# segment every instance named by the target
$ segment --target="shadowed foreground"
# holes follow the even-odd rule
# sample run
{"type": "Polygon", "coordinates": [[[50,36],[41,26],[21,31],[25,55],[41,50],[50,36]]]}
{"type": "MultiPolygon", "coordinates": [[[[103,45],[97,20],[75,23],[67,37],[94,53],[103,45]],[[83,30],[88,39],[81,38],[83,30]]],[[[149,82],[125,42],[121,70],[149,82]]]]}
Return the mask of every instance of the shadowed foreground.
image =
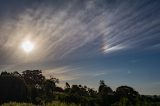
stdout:
{"type": "Polygon", "coordinates": [[[42,75],[42,71],[40,70],[27,70],[20,73],[16,72],[10,73],[6,72],[2,72],[0,76],[0,104],[2,104],[2,106],[34,106],[38,105],[53,106],[160,106],[160,96],[149,96],[141,95],[135,90],[131,87],[127,86],[122,86],[118,87],[114,92],[109,86],[107,86],[103,80],[101,80],[99,86],[98,91],[95,90],[86,86],[78,85],[70,85],[70,84],[66,82],[66,84],[65,88],[58,87],[56,84],[60,81],[56,78],[51,77],[49,79],[42,75]]]}
{"type": "MultiPolygon", "coordinates": [[[[19,103],[14,102],[10,103],[6,103],[1,106],[37,106],[29,103],[19,103]]],[[[51,102],[53,103],[49,103],[44,106],[79,106],[81,105],[77,105],[73,103],[72,104],[68,104],[59,102],[51,102]]]]}

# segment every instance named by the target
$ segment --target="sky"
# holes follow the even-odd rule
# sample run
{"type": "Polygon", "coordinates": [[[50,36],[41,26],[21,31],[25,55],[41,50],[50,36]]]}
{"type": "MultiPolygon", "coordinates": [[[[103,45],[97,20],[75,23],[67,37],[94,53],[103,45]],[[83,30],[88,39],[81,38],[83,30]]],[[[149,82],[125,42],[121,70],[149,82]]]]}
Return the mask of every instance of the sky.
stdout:
{"type": "Polygon", "coordinates": [[[40,69],[46,77],[56,77],[60,79],[60,86],[63,86],[65,82],[69,82],[71,84],[79,84],[86,85],[89,87],[97,89],[99,84],[99,80],[104,80],[106,84],[114,90],[119,86],[123,85],[127,85],[132,87],[136,90],[140,92],[140,94],[151,95],[160,95],[160,16],[160,0],[0,0],[0,72],[5,71],[5,70],[10,72],[17,71],[21,72],[25,70],[29,70],[40,69]],[[30,53],[26,53],[21,47],[23,42],[28,41],[34,44],[34,48],[30,53]]]}

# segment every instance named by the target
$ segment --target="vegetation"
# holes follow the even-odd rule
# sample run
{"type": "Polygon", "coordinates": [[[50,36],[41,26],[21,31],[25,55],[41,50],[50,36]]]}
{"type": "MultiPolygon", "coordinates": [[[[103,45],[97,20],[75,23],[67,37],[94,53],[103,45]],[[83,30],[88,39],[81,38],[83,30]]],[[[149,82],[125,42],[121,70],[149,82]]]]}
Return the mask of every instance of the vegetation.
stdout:
{"type": "MultiPolygon", "coordinates": [[[[51,102],[53,103],[49,103],[44,106],[80,106],[80,105],[72,103],[70,104],[59,102],[51,102]]],[[[22,103],[10,102],[11,103],[6,103],[1,106],[35,106],[35,105],[28,103],[22,103]]]]}
{"type": "Polygon", "coordinates": [[[5,103],[1,106],[35,106],[35,105],[28,103],[21,103],[11,102],[9,103],[5,103]]]}
{"type": "Polygon", "coordinates": [[[70,85],[70,84],[66,82],[66,85],[64,89],[60,87],[57,86],[57,83],[60,83],[58,79],[52,77],[48,79],[44,77],[41,70],[26,70],[21,73],[15,72],[11,73],[5,72],[1,72],[0,77],[0,104],[2,104],[2,106],[33,106],[37,105],[54,106],[160,106],[160,96],[147,96],[141,95],[135,90],[131,87],[127,86],[122,86],[118,87],[114,92],[102,79],[100,82],[98,91],[97,91],[92,88],[88,88],[87,86],[77,85],[70,85]]]}

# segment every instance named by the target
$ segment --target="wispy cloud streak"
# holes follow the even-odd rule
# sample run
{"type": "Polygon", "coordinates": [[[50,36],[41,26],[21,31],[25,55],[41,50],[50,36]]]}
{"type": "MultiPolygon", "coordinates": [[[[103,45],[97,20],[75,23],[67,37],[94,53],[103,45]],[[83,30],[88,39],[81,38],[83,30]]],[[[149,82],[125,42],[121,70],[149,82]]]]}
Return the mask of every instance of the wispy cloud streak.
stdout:
{"type": "MultiPolygon", "coordinates": [[[[160,39],[159,33],[160,23],[159,7],[157,1],[150,3],[150,0],[142,1],[135,1],[123,0],[125,1],[115,0],[112,1],[108,0],[96,0],[92,1],[90,0],[79,2],[78,0],[72,1],[65,2],[62,1],[57,3],[51,2],[35,2],[34,5],[27,8],[22,12],[17,15],[15,19],[6,19],[2,24],[0,31],[0,47],[1,55],[4,59],[17,60],[24,61],[24,56],[29,61],[53,60],[58,60],[63,59],[67,57],[72,58],[71,53],[76,53],[77,55],[82,55],[90,51],[94,47],[90,47],[89,51],[85,51],[81,54],[75,52],[80,48],[85,48],[88,44],[92,42],[96,42],[96,39],[101,38],[101,47],[94,51],[104,50],[102,52],[107,54],[108,53],[126,49],[131,48],[147,48],[155,45],[159,45],[160,41],[157,39],[160,39]],[[25,39],[31,39],[37,45],[35,52],[29,57],[30,59],[20,52],[19,47],[20,42],[25,39]],[[154,43],[153,40],[157,40],[154,43]]],[[[90,55],[94,54],[93,51],[90,55]]]]}

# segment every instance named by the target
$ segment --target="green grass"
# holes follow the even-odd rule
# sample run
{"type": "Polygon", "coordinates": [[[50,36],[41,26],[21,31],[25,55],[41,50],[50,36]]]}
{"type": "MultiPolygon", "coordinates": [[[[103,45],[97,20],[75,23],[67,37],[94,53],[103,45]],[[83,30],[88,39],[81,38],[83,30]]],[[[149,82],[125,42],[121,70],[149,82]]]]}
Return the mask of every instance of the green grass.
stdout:
{"type": "MultiPolygon", "coordinates": [[[[43,106],[82,106],[80,105],[75,104],[71,103],[73,104],[68,104],[56,101],[51,102],[53,103],[49,103],[43,106]]],[[[6,103],[1,106],[37,106],[29,103],[23,103],[9,102],[11,103],[6,103]]],[[[158,103],[153,103],[146,105],[147,104],[139,105],[135,105],[138,106],[160,106],[160,105],[159,101],[158,103]]],[[[113,105],[111,106],[126,106],[128,105],[117,104],[115,104],[113,105]]]]}
{"type": "MultiPolygon", "coordinates": [[[[80,105],[72,104],[68,104],[60,102],[54,101],[54,102],[46,104],[45,106],[82,106],[80,105]]],[[[35,105],[28,103],[22,103],[10,102],[11,103],[6,103],[1,106],[35,106],[35,105]]]]}
{"type": "Polygon", "coordinates": [[[9,103],[5,103],[1,106],[35,106],[35,105],[28,103],[21,103],[11,102],[9,103]]]}

